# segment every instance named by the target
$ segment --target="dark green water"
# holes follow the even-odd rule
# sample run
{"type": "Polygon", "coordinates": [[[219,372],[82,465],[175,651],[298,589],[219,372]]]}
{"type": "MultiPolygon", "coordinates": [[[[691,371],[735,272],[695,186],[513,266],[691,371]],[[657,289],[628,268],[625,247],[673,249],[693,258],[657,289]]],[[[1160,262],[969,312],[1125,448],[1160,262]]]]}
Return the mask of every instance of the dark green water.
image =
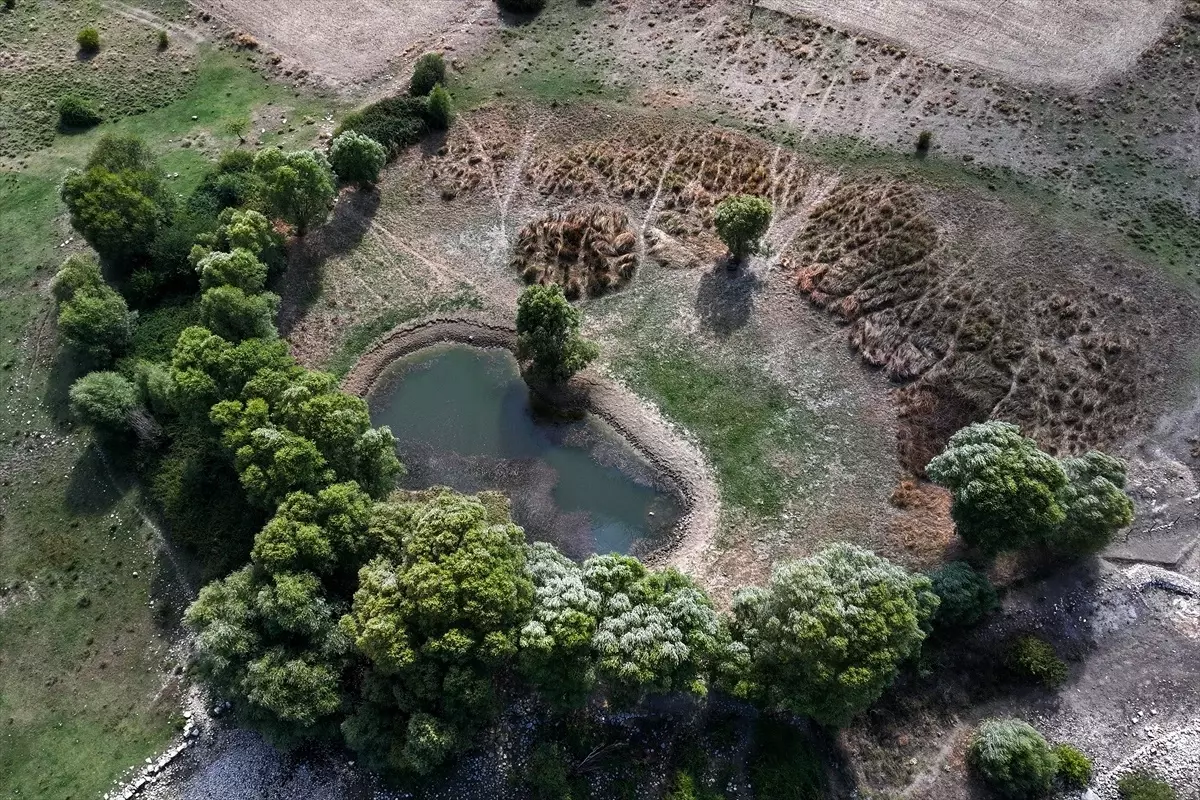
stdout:
{"type": "Polygon", "coordinates": [[[443,484],[468,493],[492,488],[504,492],[512,501],[514,517],[534,540],[550,541],[574,559],[598,552],[643,552],[653,548],[678,520],[682,508],[679,499],[617,433],[596,420],[564,422],[535,417],[526,386],[511,355],[505,350],[448,345],[429,349],[398,362],[369,400],[374,424],[391,426],[408,473],[402,485],[411,489],[443,484]]]}

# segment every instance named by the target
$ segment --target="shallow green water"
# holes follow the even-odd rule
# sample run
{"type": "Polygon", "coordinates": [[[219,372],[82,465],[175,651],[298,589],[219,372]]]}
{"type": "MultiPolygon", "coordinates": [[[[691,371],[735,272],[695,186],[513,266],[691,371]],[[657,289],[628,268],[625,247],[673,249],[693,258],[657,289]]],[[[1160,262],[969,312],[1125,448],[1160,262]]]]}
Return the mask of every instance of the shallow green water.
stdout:
{"type": "Polygon", "coordinates": [[[401,459],[409,470],[402,483],[407,489],[443,484],[465,492],[496,488],[511,497],[514,517],[532,539],[550,541],[568,555],[580,559],[594,552],[644,552],[670,531],[682,511],[679,499],[617,433],[595,420],[560,422],[536,417],[514,359],[508,351],[447,344],[399,361],[369,400],[374,424],[389,425],[397,438],[401,459]]]}

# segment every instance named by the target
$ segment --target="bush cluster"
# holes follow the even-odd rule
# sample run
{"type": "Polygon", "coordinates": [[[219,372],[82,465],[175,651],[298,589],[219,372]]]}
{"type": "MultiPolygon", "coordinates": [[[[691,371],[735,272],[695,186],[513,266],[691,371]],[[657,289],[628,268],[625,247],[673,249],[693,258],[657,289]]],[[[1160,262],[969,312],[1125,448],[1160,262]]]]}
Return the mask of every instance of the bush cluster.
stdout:
{"type": "Polygon", "coordinates": [[[92,127],[102,122],[102,117],[91,102],[77,95],[69,94],[59,99],[57,106],[60,130],[68,131],[92,127]]]}
{"type": "Polygon", "coordinates": [[[387,149],[389,159],[395,158],[402,149],[420,141],[427,129],[427,98],[398,95],[383,99],[347,116],[335,132],[335,138],[347,131],[354,131],[377,141],[387,149]]]}
{"type": "Polygon", "coordinates": [[[1134,771],[1120,777],[1117,784],[1118,792],[1122,800],[1178,800],[1178,794],[1167,782],[1150,773],[1143,771],[1134,771]]]}
{"type": "Polygon", "coordinates": [[[1054,746],[1053,752],[1057,760],[1057,776],[1064,786],[1073,789],[1082,789],[1087,787],[1091,780],[1093,771],[1091,760],[1077,748],[1069,744],[1062,743],[1054,746]]]}
{"type": "Polygon", "coordinates": [[[1052,689],[1062,685],[1068,677],[1067,665],[1059,658],[1052,645],[1036,635],[1028,634],[1016,638],[1009,647],[1006,657],[1006,664],[1010,670],[1020,677],[1036,682],[1047,688],[1052,689]]]}
{"type": "Polygon", "coordinates": [[[1033,800],[1048,794],[1058,770],[1057,758],[1043,737],[1032,726],[1018,719],[989,719],[980,724],[971,740],[967,758],[972,769],[1001,796],[1015,800],[1033,800]]]}
{"type": "Polygon", "coordinates": [[[439,53],[426,53],[416,63],[410,83],[410,93],[414,96],[427,96],[436,85],[445,83],[446,76],[446,69],[443,56],[439,53]]]}
{"type": "Polygon", "coordinates": [[[959,561],[947,564],[930,573],[934,593],[941,599],[932,623],[936,628],[947,631],[960,630],[973,626],[1000,607],[997,594],[986,576],[972,568],[968,563],[959,561]]]}

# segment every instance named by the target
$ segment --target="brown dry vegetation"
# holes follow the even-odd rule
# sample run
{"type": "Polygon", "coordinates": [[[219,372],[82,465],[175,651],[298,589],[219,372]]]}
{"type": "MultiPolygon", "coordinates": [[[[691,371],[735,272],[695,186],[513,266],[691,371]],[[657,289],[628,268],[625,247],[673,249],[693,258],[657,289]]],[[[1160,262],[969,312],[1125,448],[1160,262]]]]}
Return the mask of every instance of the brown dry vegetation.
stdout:
{"type": "MultiPolygon", "coordinates": [[[[993,417],[1013,421],[1054,453],[1072,453],[1115,443],[1138,421],[1144,399],[1141,389],[1153,385],[1159,366],[1146,350],[1163,347],[1157,336],[1174,323],[1166,306],[1135,296],[1130,286],[1117,281],[1050,281],[1052,267],[1041,273],[1016,268],[1016,264],[970,265],[937,246],[938,232],[918,193],[896,182],[875,180],[843,184],[812,212],[795,254],[799,287],[813,302],[850,323],[850,340],[868,362],[882,368],[890,378],[906,384],[895,394],[901,417],[900,455],[903,465],[917,475],[953,432],[964,425],[993,417]]],[[[1101,261],[1088,264],[1091,270],[1116,276],[1121,266],[1101,261]]],[[[1042,259],[1059,259],[1061,254],[1047,250],[1042,259]]]]}
{"type": "Polygon", "coordinates": [[[563,287],[568,298],[575,299],[584,295],[595,296],[620,288],[632,278],[637,265],[637,234],[631,229],[628,216],[622,209],[603,206],[591,206],[538,219],[524,226],[517,235],[513,265],[527,283],[549,284],[556,283],[563,287]]]}

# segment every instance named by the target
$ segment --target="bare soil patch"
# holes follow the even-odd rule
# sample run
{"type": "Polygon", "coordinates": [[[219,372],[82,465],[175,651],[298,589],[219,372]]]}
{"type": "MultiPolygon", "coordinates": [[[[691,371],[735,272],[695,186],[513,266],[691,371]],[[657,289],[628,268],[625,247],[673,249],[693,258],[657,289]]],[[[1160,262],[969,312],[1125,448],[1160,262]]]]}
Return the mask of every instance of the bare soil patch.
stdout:
{"type": "Polygon", "coordinates": [[[195,5],[249,37],[245,42],[278,53],[288,64],[339,89],[351,89],[392,72],[407,69],[422,52],[433,50],[454,51],[496,24],[495,4],[489,0],[353,0],[332,5],[322,0],[265,0],[253,3],[206,0],[195,5]]]}
{"type": "Polygon", "coordinates": [[[910,47],[925,58],[981,68],[1015,82],[1057,85],[1077,89],[1092,87],[1128,68],[1161,35],[1176,4],[1170,0],[1140,0],[1116,5],[1098,0],[1012,0],[1001,5],[980,4],[974,0],[939,0],[933,3],[916,0],[763,0],[764,7],[795,15],[812,16],[849,31],[865,33],[910,47]]]}

